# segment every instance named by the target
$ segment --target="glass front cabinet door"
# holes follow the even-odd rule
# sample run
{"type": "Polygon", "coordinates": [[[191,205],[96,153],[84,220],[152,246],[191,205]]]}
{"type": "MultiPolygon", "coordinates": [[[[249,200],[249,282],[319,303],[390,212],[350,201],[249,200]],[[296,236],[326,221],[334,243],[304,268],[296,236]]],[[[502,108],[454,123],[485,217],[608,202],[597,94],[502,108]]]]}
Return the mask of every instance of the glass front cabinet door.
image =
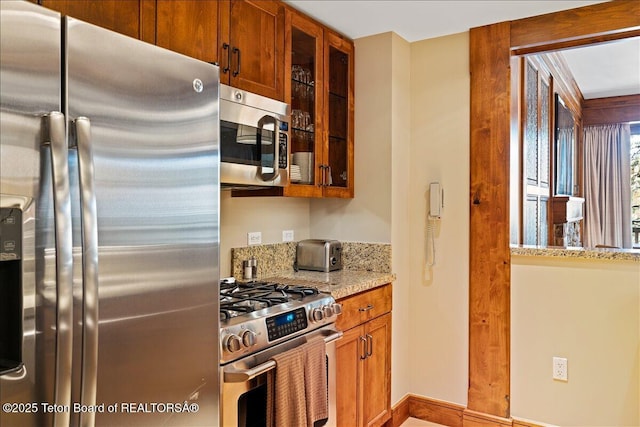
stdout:
{"type": "Polygon", "coordinates": [[[327,85],[325,89],[325,116],[328,122],[324,149],[325,153],[324,182],[325,196],[332,197],[354,197],[354,191],[353,175],[354,167],[354,65],[353,44],[333,33],[327,32],[325,36],[325,70],[327,85]]]}
{"type": "Polygon", "coordinates": [[[291,109],[290,132],[291,136],[290,151],[290,185],[283,193],[288,196],[309,197],[353,197],[353,44],[306,17],[289,9],[287,16],[286,34],[287,68],[290,72],[290,78],[286,79],[285,89],[291,109]]]}

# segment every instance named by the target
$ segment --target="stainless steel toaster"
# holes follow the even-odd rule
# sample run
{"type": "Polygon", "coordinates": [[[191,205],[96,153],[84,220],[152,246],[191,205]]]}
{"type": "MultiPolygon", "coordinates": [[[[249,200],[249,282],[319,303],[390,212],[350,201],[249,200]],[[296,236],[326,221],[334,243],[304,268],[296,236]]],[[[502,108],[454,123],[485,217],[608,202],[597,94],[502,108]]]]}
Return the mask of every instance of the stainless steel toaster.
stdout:
{"type": "Polygon", "coordinates": [[[342,246],[340,242],[336,240],[312,239],[299,241],[296,250],[296,265],[298,270],[308,270],[326,272],[334,271],[342,269],[342,246]]]}

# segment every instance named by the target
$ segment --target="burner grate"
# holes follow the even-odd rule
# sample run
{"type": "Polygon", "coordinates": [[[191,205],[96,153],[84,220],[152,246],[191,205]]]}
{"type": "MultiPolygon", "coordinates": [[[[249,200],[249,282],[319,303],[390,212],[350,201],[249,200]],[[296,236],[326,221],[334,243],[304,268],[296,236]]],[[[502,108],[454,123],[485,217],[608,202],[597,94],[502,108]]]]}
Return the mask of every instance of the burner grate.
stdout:
{"type": "Polygon", "coordinates": [[[230,283],[223,281],[220,285],[220,319],[224,320],[257,310],[293,301],[301,301],[307,297],[320,294],[317,288],[308,286],[288,285],[271,282],[238,282],[230,283]]]}

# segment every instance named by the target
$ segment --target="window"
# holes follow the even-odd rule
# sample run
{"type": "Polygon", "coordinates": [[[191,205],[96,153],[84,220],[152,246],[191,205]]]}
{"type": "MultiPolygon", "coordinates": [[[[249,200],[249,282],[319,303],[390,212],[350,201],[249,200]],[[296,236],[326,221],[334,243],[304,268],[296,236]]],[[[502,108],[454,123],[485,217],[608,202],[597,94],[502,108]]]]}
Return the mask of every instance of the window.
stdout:
{"type": "Polygon", "coordinates": [[[631,177],[631,208],[632,230],[632,240],[634,248],[640,248],[640,123],[631,123],[630,155],[631,177]]]}

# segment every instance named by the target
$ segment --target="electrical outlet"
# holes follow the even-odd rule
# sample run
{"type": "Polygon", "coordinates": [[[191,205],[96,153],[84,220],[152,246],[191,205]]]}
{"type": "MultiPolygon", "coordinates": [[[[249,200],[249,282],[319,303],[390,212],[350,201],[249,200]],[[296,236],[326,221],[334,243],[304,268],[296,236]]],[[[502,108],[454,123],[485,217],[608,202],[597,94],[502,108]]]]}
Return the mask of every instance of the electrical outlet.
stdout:
{"type": "Polygon", "coordinates": [[[568,381],[568,363],[567,358],[553,357],[553,379],[563,381],[568,381]]]}
{"type": "Polygon", "coordinates": [[[250,245],[256,245],[261,244],[261,232],[249,232],[247,235],[247,244],[250,245]]]}
{"type": "Polygon", "coordinates": [[[294,231],[292,230],[283,230],[282,235],[282,241],[285,242],[290,242],[294,241],[294,231]]]}

